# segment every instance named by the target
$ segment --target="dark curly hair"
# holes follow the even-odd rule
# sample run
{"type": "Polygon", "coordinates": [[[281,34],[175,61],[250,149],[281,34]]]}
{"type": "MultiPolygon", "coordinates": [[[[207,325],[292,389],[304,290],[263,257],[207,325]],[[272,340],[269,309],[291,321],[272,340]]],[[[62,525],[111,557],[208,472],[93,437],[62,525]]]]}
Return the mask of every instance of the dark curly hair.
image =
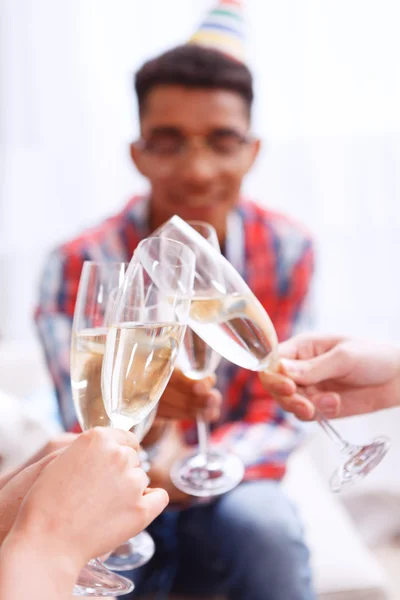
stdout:
{"type": "Polygon", "coordinates": [[[241,96],[247,105],[250,115],[253,98],[253,82],[251,73],[245,65],[216,50],[193,44],[187,44],[172,49],[155,58],[148,61],[139,69],[135,76],[135,86],[139,107],[139,112],[143,114],[149,93],[156,87],[162,85],[181,85],[189,88],[212,89],[222,89],[235,92],[241,96]]]}

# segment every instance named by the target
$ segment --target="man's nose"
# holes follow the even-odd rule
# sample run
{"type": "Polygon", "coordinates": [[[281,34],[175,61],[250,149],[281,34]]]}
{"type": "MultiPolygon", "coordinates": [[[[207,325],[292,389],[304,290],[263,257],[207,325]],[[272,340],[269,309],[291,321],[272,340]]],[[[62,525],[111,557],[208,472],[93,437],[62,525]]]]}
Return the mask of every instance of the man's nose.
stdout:
{"type": "Polygon", "coordinates": [[[198,147],[196,148],[192,147],[187,152],[182,165],[182,176],[188,183],[203,184],[209,182],[217,175],[217,167],[215,159],[210,151],[203,147],[198,147]]]}

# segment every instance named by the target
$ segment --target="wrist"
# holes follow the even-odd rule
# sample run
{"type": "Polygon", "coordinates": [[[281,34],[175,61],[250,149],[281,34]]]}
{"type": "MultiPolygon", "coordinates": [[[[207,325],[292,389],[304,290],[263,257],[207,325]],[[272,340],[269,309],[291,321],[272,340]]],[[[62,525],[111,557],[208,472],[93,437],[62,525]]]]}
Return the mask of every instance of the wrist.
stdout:
{"type": "Polygon", "coordinates": [[[74,581],[89,558],[83,555],[81,547],[77,544],[73,544],[68,531],[63,530],[63,525],[58,519],[50,518],[43,509],[34,510],[30,507],[23,506],[6,541],[14,546],[20,546],[27,554],[33,548],[41,558],[51,564],[59,575],[63,574],[65,578],[71,577],[74,581]]]}
{"type": "Polygon", "coordinates": [[[0,550],[0,562],[4,571],[3,575],[7,575],[10,581],[15,581],[15,577],[19,577],[22,572],[34,571],[36,576],[40,579],[51,581],[57,589],[72,590],[82,566],[67,552],[59,553],[58,548],[54,543],[54,539],[38,535],[34,536],[22,530],[17,530],[13,528],[5,540],[0,550]]]}

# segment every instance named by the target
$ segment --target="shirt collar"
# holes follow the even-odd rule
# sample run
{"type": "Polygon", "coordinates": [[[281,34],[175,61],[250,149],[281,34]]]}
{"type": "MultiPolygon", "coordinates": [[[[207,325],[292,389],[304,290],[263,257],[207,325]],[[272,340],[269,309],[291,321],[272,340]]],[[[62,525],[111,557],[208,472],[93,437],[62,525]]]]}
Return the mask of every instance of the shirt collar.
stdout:
{"type": "MultiPolygon", "coordinates": [[[[245,274],[245,240],[243,218],[239,207],[235,207],[229,214],[227,220],[227,229],[225,245],[225,254],[227,259],[239,273],[243,278],[245,274]]],[[[130,213],[131,218],[133,219],[142,239],[150,234],[149,220],[150,206],[150,199],[149,195],[143,195],[132,207],[130,213]]]]}

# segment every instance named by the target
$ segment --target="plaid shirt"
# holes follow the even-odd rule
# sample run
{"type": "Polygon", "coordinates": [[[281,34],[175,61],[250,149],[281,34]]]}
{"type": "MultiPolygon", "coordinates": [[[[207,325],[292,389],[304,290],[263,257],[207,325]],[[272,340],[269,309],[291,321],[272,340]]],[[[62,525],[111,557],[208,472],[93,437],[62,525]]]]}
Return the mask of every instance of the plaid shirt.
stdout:
{"type": "MultiPolygon", "coordinates": [[[[66,430],[79,431],[72,400],[69,357],[72,322],[82,265],[85,260],[104,261],[129,261],[136,246],[148,233],[148,215],[149,201],[147,197],[139,196],[130,201],[123,211],[72,241],[61,246],[51,253],[45,266],[41,281],[39,303],[34,316],[55,387],[62,419],[66,430]]],[[[288,338],[305,315],[313,267],[313,253],[311,239],[303,229],[283,215],[265,209],[250,201],[242,201],[228,217],[225,255],[246,281],[271,317],[280,340],[288,338]]],[[[288,455],[299,442],[300,431],[291,418],[282,411],[263,389],[257,375],[222,360],[217,372],[217,385],[224,398],[221,420],[214,425],[212,434],[214,443],[239,455],[246,464],[246,479],[270,478],[279,479],[283,476],[288,455]]],[[[196,443],[195,426],[187,423],[183,425],[188,443],[196,443]]]]}

